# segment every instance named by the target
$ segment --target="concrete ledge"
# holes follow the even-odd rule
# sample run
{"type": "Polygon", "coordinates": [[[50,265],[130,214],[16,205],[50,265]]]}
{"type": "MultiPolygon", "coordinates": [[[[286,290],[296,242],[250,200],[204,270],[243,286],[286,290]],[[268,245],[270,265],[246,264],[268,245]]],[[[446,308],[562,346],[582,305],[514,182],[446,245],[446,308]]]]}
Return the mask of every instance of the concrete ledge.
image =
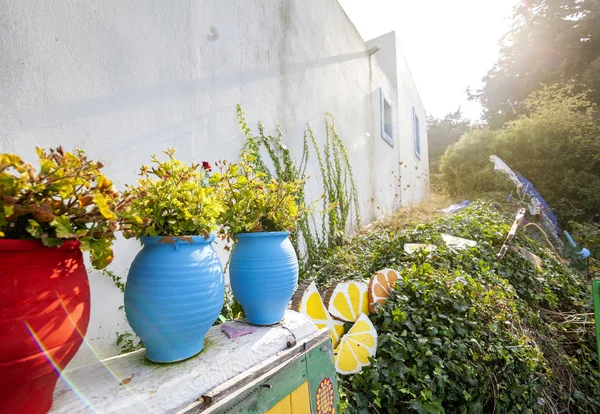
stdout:
{"type": "MultiPolygon", "coordinates": [[[[155,364],[145,359],[145,350],[111,358],[64,372],[55,390],[53,406],[50,413],[73,413],[84,412],[107,413],[140,413],[173,412],[192,404],[204,395],[238,375],[317,332],[317,328],[304,316],[292,311],[287,311],[285,318],[280,324],[268,327],[256,327],[256,332],[230,340],[222,331],[220,326],[213,326],[206,335],[205,348],[199,355],[182,362],[171,364],[155,364]]],[[[243,322],[228,322],[227,324],[238,325],[243,322]]]]}

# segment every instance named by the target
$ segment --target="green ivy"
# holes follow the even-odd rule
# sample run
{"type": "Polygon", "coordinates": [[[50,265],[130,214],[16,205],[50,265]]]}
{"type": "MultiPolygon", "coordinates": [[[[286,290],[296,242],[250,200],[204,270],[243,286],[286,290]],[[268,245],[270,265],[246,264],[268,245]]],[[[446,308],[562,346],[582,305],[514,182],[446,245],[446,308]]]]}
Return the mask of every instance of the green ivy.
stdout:
{"type": "Polygon", "coordinates": [[[128,332],[124,333],[118,333],[117,331],[116,335],[117,337],[116,344],[119,349],[119,354],[123,354],[133,352],[140,349],[144,348],[144,343],[137,336],[133,334],[128,332]]]}
{"type": "Polygon", "coordinates": [[[360,232],[345,245],[331,249],[314,267],[314,275],[319,286],[324,289],[339,279],[367,279],[377,270],[386,267],[396,268],[401,276],[390,301],[371,317],[379,334],[378,351],[371,365],[358,374],[340,378],[342,400],[340,407],[349,413],[362,412],[476,413],[487,412],[562,412],[587,413],[600,411],[600,372],[596,355],[590,290],[585,276],[557,259],[546,249],[546,244],[520,231],[513,241],[543,259],[543,271],[511,250],[500,263],[494,258],[503,243],[518,205],[510,205],[504,210],[496,208],[498,203],[474,202],[470,207],[453,215],[445,215],[433,222],[409,227],[398,232],[382,226],[369,232],[360,232]],[[477,240],[477,247],[456,252],[447,248],[441,237],[442,233],[477,240]],[[438,246],[435,252],[409,255],[402,250],[405,243],[431,243],[438,246]]]}

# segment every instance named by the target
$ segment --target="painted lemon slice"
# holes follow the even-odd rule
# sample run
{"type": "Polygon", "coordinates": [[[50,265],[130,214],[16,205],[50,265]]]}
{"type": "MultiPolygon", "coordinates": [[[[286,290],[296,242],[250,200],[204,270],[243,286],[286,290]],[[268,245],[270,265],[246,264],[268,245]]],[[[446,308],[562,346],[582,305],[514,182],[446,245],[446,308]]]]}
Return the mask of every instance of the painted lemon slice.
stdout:
{"type": "Polygon", "coordinates": [[[338,373],[345,375],[356,373],[360,371],[363,367],[370,364],[369,358],[375,355],[377,348],[377,334],[373,325],[366,314],[362,314],[346,334],[342,338],[337,348],[335,348],[334,355],[335,366],[338,373]]]}
{"type": "Polygon", "coordinates": [[[307,316],[319,329],[328,328],[330,331],[334,349],[339,343],[340,338],[344,333],[343,321],[333,319],[327,310],[318,291],[314,282],[305,282],[299,286],[292,300],[291,308],[296,311],[307,316]]]}
{"type": "Polygon", "coordinates": [[[386,268],[381,270],[380,270],[373,275],[370,281],[368,288],[369,308],[371,312],[375,312],[377,305],[384,305],[391,295],[391,291],[399,277],[398,273],[392,269],[386,268]]]}
{"type": "Polygon", "coordinates": [[[361,314],[369,314],[368,290],[368,286],[365,282],[351,281],[348,282],[341,282],[336,284],[329,289],[325,297],[325,303],[330,314],[335,318],[348,322],[356,322],[361,314]]]}

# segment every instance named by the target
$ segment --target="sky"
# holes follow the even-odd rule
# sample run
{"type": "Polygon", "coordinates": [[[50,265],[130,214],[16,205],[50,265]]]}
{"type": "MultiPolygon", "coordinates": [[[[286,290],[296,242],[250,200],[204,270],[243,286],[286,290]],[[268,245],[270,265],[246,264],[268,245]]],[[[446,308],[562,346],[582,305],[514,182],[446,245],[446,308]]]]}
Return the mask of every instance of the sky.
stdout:
{"type": "Polygon", "coordinates": [[[477,122],[481,117],[481,108],[478,103],[468,101],[466,92],[467,86],[476,91],[481,85],[481,80],[498,59],[500,37],[509,30],[513,6],[520,0],[338,0],[363,38],[367,40],[395,30],[399,35],[400,43],[427,113],[437,117],[442,117],[460,107],[464,116],[477,122]]]}

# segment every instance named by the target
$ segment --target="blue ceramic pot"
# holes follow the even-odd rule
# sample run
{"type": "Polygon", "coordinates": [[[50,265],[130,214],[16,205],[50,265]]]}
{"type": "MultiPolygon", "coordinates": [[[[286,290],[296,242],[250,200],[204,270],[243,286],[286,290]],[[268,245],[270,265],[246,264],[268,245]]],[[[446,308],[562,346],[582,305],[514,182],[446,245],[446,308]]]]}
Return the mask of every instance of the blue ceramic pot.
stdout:
{"type": "Polygon", "coordinates": [[[231,255],[229,268],[231,286],[233,293],[245,310],[247,322],[258,325],[269,325],[277,323],[283,319],[285,310],[297,286],[298,276],[298,260],[294,249],[288,237],[289,232],[258,232],[256,233],[242,233],[237,235],[237,241],[231,255]]]}
{"type": "Polygon", "coordinates": [[[141,237],[143,248],[136,256],[130,268],[125,291],[125,309],[127,318],[132,328],[143,341],[146,347],[146,357],[152,361],[164,363],[184,360],[200,352],[203,348],[205,334],[215,321],[220,313],[224,300],[224,278],[222,266],[212,244],[214,236],[207,239],[201,236],[187,236],[183,237],[141,237]]]}

